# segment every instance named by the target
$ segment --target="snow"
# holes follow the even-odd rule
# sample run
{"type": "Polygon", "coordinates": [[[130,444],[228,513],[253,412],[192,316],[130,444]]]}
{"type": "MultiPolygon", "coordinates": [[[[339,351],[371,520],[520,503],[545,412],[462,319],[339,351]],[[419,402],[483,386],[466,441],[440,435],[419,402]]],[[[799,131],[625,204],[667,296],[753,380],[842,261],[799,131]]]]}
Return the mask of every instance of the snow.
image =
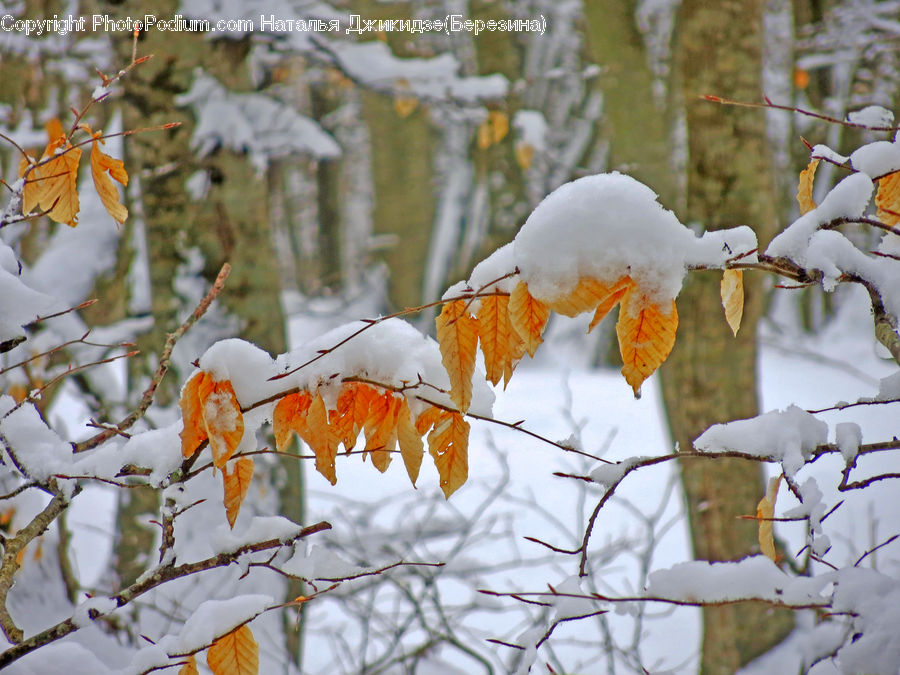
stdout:
{"type": "Polygon", "coordinates": [[[64,309],[59,301],[26,285],[18,275],[14,254],[6,244],[0,241],[0,342],[24,335],[22,326],[34,320],[40,316],[64,309]]]}
{"type": "Polygon", "coordinates": [[[862,439],[862,432],[859,424],[852,422],[842,422],[835,425],[835,442],[844,459],[845,463],[849,465],[853,464],[857,455],[862,439]]]}
{"type": "Polygon", "coordinates": [[[873,179],[900,170],[900,142],[877,141],[863,146],[854,151],[850,156],[850,162],[853,168],[867,175],[873,179]]]}
{"type": "Polygon", "coordinates": [[[711,453],[734,451],[781,461],[786,475],[790,477],[796,473],[810,456],[813,450],[827,441],[828,425],[794,404],[782,411],[772,411],[756,417],[711,426],[694,441],[694,446],[698,451],[711,453]]]}
{"type": "Polygon", "coordinates": [[[245,546],[258,542],[273,540],[278,540],[283,543],[289,543],[299,535],[303,527],[282,516],[256,516],[251,519],[244,529],[238,530],[231,529],[227,524],[223,524],[209,534],[209,542],[215,554],[232,553],[245,546]]]}
{"type": "Polygon", "coordinates": [[[67,474],[70,468],[73,454],[71,446],[60,438],[53,430],[49,428],[34,405],[27,403],[17,406],[13,398],[3,394],[0,398],[0,435],[14,452],[13,462],[24,470],[28,479],[45,481],[57,474],[67,474]]]}
{"type": "Polygon", "coordinates": [[[810,155],[810,159],[822,159],[840,165],[844,165],[849,161],[849,157],[839,154],[827,146],[822,144],[817,144],[812,149],[810,155]]]}
{"type": "Polygon", "coordinates": [[[80,603],[76,608],[72,616],[73,623],[80,628],[82,628],[94,621],[94,617],[106,615],[117,609],[118,605],[114,599],[104,596],[97,596],[87,599],[80,603]]]}
{"type": "Polygon", "coordinates": [[[227,600],[208,600],[195,609],[178,634],[178,652],[183,653],[191,652],[210,644],[219,636],[229,633],[235,628],[265,611],[269,607],[276,603],[270,596],[255,594],[256,595],[241,595],[227,600]]]}
{"type": "Polygon", "coordinates": [[[892,111],[877,105],[871,105],[855,111],[849,112],[846,117],[849,122],[870,127],[888,127],[892,126],[894,119],[894,115],[892,111]]]}
{"type": "Polygon", "coordinates": [[[647,459],[646,457],[636,456],[611,464],[603,464],[592,470],[590,476],[593,481],[602,485],[607,489],[616,486],[626,473],[632,469],[643,460],[647,459]]]}

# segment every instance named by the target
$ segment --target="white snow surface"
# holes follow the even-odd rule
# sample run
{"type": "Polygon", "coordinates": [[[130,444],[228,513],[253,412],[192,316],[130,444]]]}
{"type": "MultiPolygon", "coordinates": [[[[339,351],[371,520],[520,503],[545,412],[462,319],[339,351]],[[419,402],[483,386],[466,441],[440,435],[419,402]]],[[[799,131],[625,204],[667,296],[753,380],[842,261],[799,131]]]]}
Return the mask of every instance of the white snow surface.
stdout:
{"type": "Polygon", "coordinates": [[[504,246],[477,267],[468,285],[476,289],[486,281],[518,269],[531,294],[539,300],[550,301],[571,292],[582,277],[591,277],[605,283],[612,283],[627,274],[639,284],[643,292],[660,302],[673,299],[678,295],[688,266],[722,267],[727,259],[756,248],[755,234],[747,227],[709,232],[699,237],[679,222],[673,213],[660,205],[653,190],[627,175],[614,172],[583,177],[557,188],[536,207],[514,239],[511,259],[504,246]]]}
{"type": "Polygon", "coordinates": [[[900,142],[877,141],[863,146],[854,151],[850,156],[850,163],[856,170],[862,172],[875,179],[900,169],[900,142]]]}
{"type": "Polygon", "coordinates": [[[694,447],[701,452],[719,452],[736,451],[762,457],[769,457],[782,462],[785,473],[790,476],[794,475],[809,457],[813,449],[827,441],[828,425],[795,405],[791,405],[786,410],[769,412],[756,417],[711,426],[694,441],[694,447]]]}
{"type": "Polygon", "coordinates": [[[894,119],[894,115],[892,111],[881,106],[875,105],[870,105],[858,110],[850,112],[846,116],[848,121],[855,124],[859,124],[871,127],[890,127],[893,123],[894,119]]]}

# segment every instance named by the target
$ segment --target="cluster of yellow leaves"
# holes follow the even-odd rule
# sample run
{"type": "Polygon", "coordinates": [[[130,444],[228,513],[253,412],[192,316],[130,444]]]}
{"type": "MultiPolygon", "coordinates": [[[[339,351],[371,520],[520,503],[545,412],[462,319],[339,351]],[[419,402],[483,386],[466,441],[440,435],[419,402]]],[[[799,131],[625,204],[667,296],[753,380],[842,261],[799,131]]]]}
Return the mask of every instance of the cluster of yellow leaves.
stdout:
{"type": "Polygon", "coordinates": [[[476,136],[477,144],[479,149],[484,150],[493,145],[500,143],[506,136],[509,130],[509,122],[508,115],[501,111],[493,110],[488,112],[488,116],[479,126],[476,136]]]}
{"type": "MultiPolygon", "coordinates": [[[[341,386],[334,409],[329,410],[320,392],[303,391],[287,394],[276,404],[273,419],[276,447],[279,452],[286,452],[295,432],[314,452],[316,469],[334,485],[337,481],[335,462],[340,444],[348,454],[354,449],[360,432],[365,436],[363,458],[371,457],[372,464],[382,473],[387,469],[398,446],[408,474],[415,487],[424,453],[423,436],[427,435],[428,447],[439,473],[441,487],[447,498],[466,481],[468,473],[468,424],[459,413],[429,405],[419,416],[413,417],[407,398],[403,394],[360,382],[346,382],[341,386]]],[[[228,380],[217,381],[208,373],[199,370],[186,382],[180,401],[183,419],[181,435],[183,456],[188,459],[206,443],[210,445],[214,467],[223,470],[224,500],[228,522],[233,527],[253,477],[254,465],[252,458],[241,456],[230,462],[244,434],[243,415],[232,385],[228,380]]]]}
{"type": "MultiPolygon", "coordinates": [[[[257,675],[259,671],[259,646],[253,635],[251,630],[247,625],[243,625],[231,632],[217,639],[209,648],[207,652],[207,664],[214,675],[257,675]]],[[[198,669],[195,656],[191,655],[186,660],[179,671],[179,675],[198,675],[198,669]]]]}
{"type": "Polygon", "coordinates": [[[447,497],[465,482],[468,474],[468,425],[458,413],[430,406],[414,419],[406,397],[393,391],[360,382],[346,382],[341,387],[334,409],[329,411],[320,392],[311,393],[304,391],[287,395],[276,405],[273,422],[277,450],[285,452],[295,432],[315,454],[316,469],[334,485],[337,481],[335,462],[340,444],[348,454],[354,449],[360,432],[366,437],[362,458],[370,457],[375,468],[382,472],[387,469],[398,446],[411,482],[416,485],[424,452],[423,435],[428,434],[428,446],[439,473],[441,487],[447,497]]]}
{"type": "Polygon", "coordinates": [[[467,300],[456,300],[445,303],[436,323],[443,364],[449,375],[451,386],[451,399],[463,413],[470,405],[476,348],[480,340],[487,379],[496,385],[502,376],[506,385],[524,352],[534,356],[552,311],[571,317],[593,311],[589,332],[617,305],[621,304],[616,330],[623,362],[623,375],[636,393],[645,379],[667,358],[674,344],[678,318],[674,301],[659,306],[627,275],[609,284],[584,276],[569,295],[544,302],[530,295],[526,281],[519,281],[509,296],[498,294],[481,298],[477,316],[469,315],[467,300]]]}
{"type": "MultiPolygon", "coordinates": [[[[23,157],[19,165],[18,176],[26,178],[23,199],[23,214],[28,215],[36,207],[45,211],[52,220],[72,226],[77,226],[80,203],[77,188],[77,175],[82,152],[81,148],[72,145],[59,120],[54,118],[47,123],[48,144],[39,163],[28,157],[23,157]]],[[[109,214],[121,225],[129,216],[126,207],[120,203],[118,192],[110,177],[123,185],[128,185],[128,176],[122,161],[111,157],[100,150],[100,144],[104,143],[101,132],[94,133],[88,125],[84,124],[78,127],[92,136],[91,171],[95,188],[109,214]]]]}

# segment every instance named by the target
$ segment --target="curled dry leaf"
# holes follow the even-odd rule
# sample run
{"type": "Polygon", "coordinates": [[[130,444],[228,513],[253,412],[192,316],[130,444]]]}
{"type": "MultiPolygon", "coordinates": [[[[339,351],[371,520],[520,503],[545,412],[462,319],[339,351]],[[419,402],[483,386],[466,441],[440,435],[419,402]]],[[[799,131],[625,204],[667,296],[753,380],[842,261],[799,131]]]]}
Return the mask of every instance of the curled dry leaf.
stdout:
{"type": "Polygon", "coordinates": [[[409,477],[414,487],[418,477],[424,453],[424,445],[421,436],[412,421],[407,399],[403,397],[400,401],[397,413],[397,438],[402,458],[409,477]]]}
{"type": "Polygon", "coordinates": [[[128,210],[119,200],[119,194],[110,177],[124,186],[128,185],[128,175],[121,160],[115,159],[101,151],[99,146],[102,142],[101,133],[93,134],[94,138],[91,151],[91,171],[95,188],[106,210],[117,223],[123,224],[128,216],[128,210]]]}
{"type": "Polygon", "coordinates": [[[365,449],[366,453],[371,455],[373,465],[382,473],[386,470],[391,461],[391,454],[396,447],[397,435],[397,417],[399,401],[392,393],[388,391],[373,400],[365,424],[366,445],[365,449]]]}
{"type": "Polygon", "coordinates": [[[191,457],[203,441],[209,440],[215,468],[222,468],[234,453],[243,436],[244,426],[242,413],[231,383],[227,380],[214,381],[208,373],[199,371],[190,378],[183,389],[180,401],[184,426],[180,435],[182,439],[182,451],[185,458],[191,457]]]}
{"type": "Polygon", "coordinates": [[[800,209],[802,215],[816,208],[816,205],[812,198],[813,185],[815,172],[820,160],[814,159],[809,162],[807,168],[800,172],[797,196],[796,196],[800,209]]]}
{"type": "MultiPolygon", "coordinates": [[[[41,161],[50,160],[31,171],[26,181],[23,203],[23,214],[27,215],[37,206],[44,210],[50,210],[47,214],[52,220],[75,227],[80,206],[77,188],[77,176],[82,150],[69,144],[59,119],[52,119],[46,125],[49,141],[41,161]]],[[[19,166],[19,177],[24,176],[29,164],[24,157],[19,166]]]]}
{"type": "Polygon", "coordinates": [[[254,472],[254,460],[249,457],[239,457],[233,464],[231,472],[227,471],[229,467],[227,463],[223,472],[224,494],[224,505],[226,509],[226,516],[231,528],[233,528],[243,501],[247,494],[254,472]]]}
{"type": "Polygon", "coordinates": [[[259,648],[251,630],[247,625],[243,625],[215,641],[207,652],[207,664],[214,675],[257,675],[259,668],[259,648]]]}
{"type": "Polygon", "coordinates": [[[308,392],[299,392],[290,394],[282,398],[276,406],[273,415],[273,428],[276,444],[276,449],[280,452],[285,452],[291,441],[292,433],[297,433],[302,439],[306,426],[306,417],[312,400],[308,392]]]}
{"type": "Polygon", "coordinates": [[[306,418],[306,424],[302,432],[297,432],[315,454],[315,465],[317,470],[334,485],[337,481],[335,463],[337,452],[338,439],[333,430],[329,425],[326,407],[320,393],[316,393],[309,407],[306,418]]]}
{"type": "Polygon", "coordinates": [[[196,659],[194,655],[190,655],[179,670],[177,675],[200,675],[197,667],[196,659]]]}
{"type": "Polygon", "coordinates": [[[472,388],[472,378],[475,368],[475,359],[479,333],[478,320],[468,313],[466,302],[461,300],[444,303],[441,314],[436,318],[437,337],[444,367],[448,374],[451,387],[450,398],[461,412],[466,412],[471,402],[472,388]]]}
{"type": "Polygon", "coordinates": [[[742,270],[726,269],[723,274],[720,286],[721,301],[725,312],[726,320],[734,335],[736,336],[740,327],[742,317],[744,301],[742,270]]]}
{"type": "Polygon", "coordinates": [[[775,507],[781,476],[769,478],[766,494],[757,506],[758,530],[758,536],[761,552],[775,562],[777,557],[774,540],[773,522],[775,507]]]}

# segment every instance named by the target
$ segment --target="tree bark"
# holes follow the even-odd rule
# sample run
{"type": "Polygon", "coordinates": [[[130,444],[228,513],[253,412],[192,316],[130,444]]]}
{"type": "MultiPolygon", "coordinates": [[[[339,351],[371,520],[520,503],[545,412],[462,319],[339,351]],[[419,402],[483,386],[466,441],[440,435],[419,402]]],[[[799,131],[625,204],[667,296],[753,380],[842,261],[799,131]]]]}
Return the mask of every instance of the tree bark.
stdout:
{"type": "MultiPolygon", "coordinates": [[[[688,144],[687,199],[683,222],[701,224],[708,230],[745,224],[754,226],[762,248],[774,230],[776,198],[769,163],[764,114],[758,110],[718,105],[698,99],[706,93],[746,101],[761,99],[762,11],[765,3],[760,0],[725,0],[715,3],[685,0],[678,15],[676,62],[686,104],[688,144]]],[[[692,273],[677,301],[681,318],[675,349],[660,373],[671,436],[681,448],[690,448],[693,440],[711,424],[757,415],[756,324],[763,310],[764,291],[761,278],[745,277],[744,325],[736,339],[725,323],[719,297],[719,274],[692,273]]],[[[691,461],[681,464],[695,558],[714,561],[736,560],[759,551],[755,521],[738,520],[739,515],[755,514],[755,507],[764,492],[759,464],[740,460],[691,461]]],[[[704,609],[701,673],[731,673],[780,641],[793,626],[792,615],[750,603],[704,609]]]]}

